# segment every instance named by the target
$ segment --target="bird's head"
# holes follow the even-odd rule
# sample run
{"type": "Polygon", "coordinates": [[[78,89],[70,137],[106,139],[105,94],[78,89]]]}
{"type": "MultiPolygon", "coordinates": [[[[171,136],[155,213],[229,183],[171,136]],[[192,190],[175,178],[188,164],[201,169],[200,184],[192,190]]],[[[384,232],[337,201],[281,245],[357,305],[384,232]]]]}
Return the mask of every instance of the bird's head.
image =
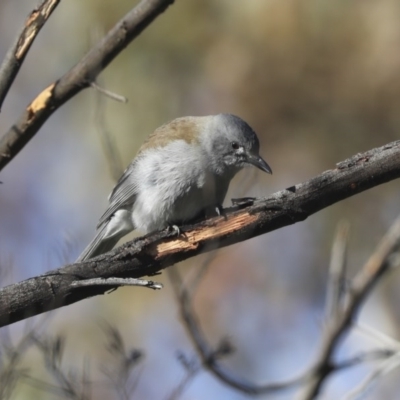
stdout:
{"type": "Polygon", "coordinates": [[[244,167],[252,165],[267,173],[272,174],[272,170],[263,158],[259,155],[259,141],[257,136],[253,129],[244,121],[239,117],[229,114],[221,114],[210,117],[213,118],[208,122],[207,127],[203,132],[203,142],[206,148],[211,163],[220,173],[229,172],[236,172],[244,167]]]}

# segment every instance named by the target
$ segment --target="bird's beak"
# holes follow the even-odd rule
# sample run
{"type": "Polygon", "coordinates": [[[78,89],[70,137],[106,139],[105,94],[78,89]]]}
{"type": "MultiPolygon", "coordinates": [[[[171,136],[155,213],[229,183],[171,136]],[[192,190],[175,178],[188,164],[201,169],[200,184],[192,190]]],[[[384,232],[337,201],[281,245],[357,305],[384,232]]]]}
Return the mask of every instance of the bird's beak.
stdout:
{"type": "Polygon", "coordinates": [[[252,165],[267,173],[272,174],[272,170],[270,167],[262,157],[257,155],[249,155],[247,159],[247,162],[252,165]]]}

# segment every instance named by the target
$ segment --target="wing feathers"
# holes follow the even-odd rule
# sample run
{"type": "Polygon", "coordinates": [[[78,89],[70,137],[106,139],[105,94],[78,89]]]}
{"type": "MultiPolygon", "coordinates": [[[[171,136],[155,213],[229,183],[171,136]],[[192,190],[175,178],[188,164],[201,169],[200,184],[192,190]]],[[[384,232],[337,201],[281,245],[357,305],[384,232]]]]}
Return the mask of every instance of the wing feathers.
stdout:
{"type": "Polygon", "coordinates": [[[126,210],[118,210],[111,218],[110,220],[105,222],[101,227],[97,229],[95,237],[85,249],[79,257],[77,261],[83,261],[111,250],[116,245],[120,238],[131,232],[134,228],[131,218],[131,213],[126,210]]]}

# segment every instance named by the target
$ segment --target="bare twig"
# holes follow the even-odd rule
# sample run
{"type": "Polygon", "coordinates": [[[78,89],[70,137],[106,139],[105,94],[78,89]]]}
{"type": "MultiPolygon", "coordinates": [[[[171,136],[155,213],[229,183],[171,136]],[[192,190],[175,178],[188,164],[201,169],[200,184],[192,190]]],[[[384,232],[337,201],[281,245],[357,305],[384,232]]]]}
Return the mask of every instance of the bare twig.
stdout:
{"type": "Polygon", "coordinates": [[[11,47],[8,51],[0,67],[0,111],[4,100],[32,44],[39,32],[54,10],[60,2],[60,0],[44,0],[40,5],[31,12],[25,21],[24,26],[11,47]]]}
{"type": "MultiPolygon", "coordinates": [[[[192,294],[188,292],[184,286],[180,276],[176,269],[172,268],[168,270],[172,286],[177,297],[180,310],[180,315],[186,329],[201,360],[202,366],[208,370],[219,379],[226,384],[235,389],[245,393],[254,395],[270,393],[289,389],[291,387],[301,384],[307,380],[307,375],[296,378],[286,382],[258,385],[236,376],[227,370],[219,364],[218,359],[225,353],[230,353],[230,351],[221,350],[220,348],[212,349],[205,338],[192,307],[192,294]]],[[[226,348],[223,344],[222,348],[226,348]]]]}
{"type": "Polygon", "coordinates": [[[115,287],[126,286],[136,286],[145,287],[153,289],[163,289],[163,284],[152,281],[140,279],[130,278],[112,278],[96,278],[84,280],[76,281],[71,284],[71,286],[76,287],[99,286],[111,286],[115,287]]]}
{"type": "Polygon", "coordinates": [[[4,168],[29,141],[52,114],[57,109],[82,90],[90,86],[95,79],[122,50],[146,28],[154,19],[172,4],[175,0],[143,0],[121,19],[102,40],[97,43],[79,62],[57,81],[52,83],[37,96],[26,108],[20,117],[0,140],[0,170],[4,168]]]}
{"type": "Polygon", "coordinates": [[[24,378],[25,374],[24,368],[19,367],[23,357],[26,353],[35,343],[35,337],[36,333],[44,329],[47,325],[50,313],[44,318],[40,318],[33,323],[29,323],[25,324],[23,335],[17,342],[14,342],[10,334],[9,329],[4,329],[1,331],[2,335],[0,345],[0,399],[9,399],[19,379],[24,378]]]}
{"type": "Polygon", "coordinates": [[[354,323],[352,327],[383,346],[387,346],[388,348],[386,357],[384,357],[384,361],[379,364],[365,379],[343,398],[343,400],[348,400],[362,398],[366,391],[379,379],[400,365],[400,342],[380,331],[364,323],[358,322],[354,323]]]}
{"type": "Polygon", "coordinates": [[[108,323],[105,322],[101,324],[108,339],[107,348],[113,359],[109,362],[102,369],[103,372],[111,382],[114,388],[118,393],[121,399],[128,400],[131,398],[137,383],[133,376],[133,372],[139,364],[143,357],[143,353],[139,350],[135,349],[127,349],[121,334],[118,329],[108,323]]]}
{"type": "MultiPolygon", "coordinates": [[[[293,386],[311,382],[310,387],[314,385],[320,374],[326,373],[324,379],[331,373],[371,361],[384,360],[382,364],[358,390],[360,392],[375,379],[398,366],[398,343],[393,347],[391,342],[385,341],[386,348],[371,351],[355,355],[343,361],[335,362],[330,358],[326,360],[326,365],[323,369],[318,366],[307,371],[299,378],[286,383],[258,386],[234,376],[219,364],[217,358],[220,353],[218,349],[212,349],[205,338],[192,306],[192,299],[194,292],[187,289],[176,269],[168,269],[168,274],[178,300],[182,320],[205,368],[212,372],[215,376],[233,388],[249,394],[258,394],[284,390],[293,386]]],[[[344,279],[345,254],[348,232],[348,224],[341,223],[339,227],[333,248],[331,266],[331,287],[328,291],[327,311],[328,323],[326,335],[330,335],[331,330],[336,328],[336,324],[342,316],[344,305],[341,292],[344,279]]]]}
{"type": "Polygon", "coordinates": [[[345,369],[353,367],[368,362],[383,360],[385,360],[397,353],[397,351],[390,348],[384,349],[378,349],[366,352],[360,353],[340,362],[332,363],[332,370],[336,372],[345,369]]]}
{"type": "Polygon", "coordinates": [[[49,394],[53,394],[61,397],[62,396],[64,395],[64,392],[59,386],[51,384],[40,379],[34,377],[26,373],[21,375],[21,377],[25,383],[31,386],[42,390],[49,393],[49,394]]]}
{"type": "MultiPolygon", "coordinates": [[[[44,358],[47,371],[49,372],[57,383],[60,391],[66,397],[75,400],[88,400],[85,394],[86,390],[86,382],[82,386],[77,378],[65,372],[61,366],[61,362],[64,348],[64,338],[60,336],[53,339],[48,338],[44,339],[41,339],[37,337],[34,339],[35,343],[42,354],[44,358]]],[[[48,384],[48,390],[53,390],[55,386],[48,384]]],[[[35,381],[33,378],[32,383],[35,381]]],[[[41,381],[36,381],[37,383],[41,381]]]]}
{"type": "Polygon", "coordinates": [[[201,372],[202,368],[201,364],[198,362],[197,357],[187,358],[183,353],[179,352],[178,355],[178,359],[183,366],[185,370],[185,375],[179,383],[166,398],[166,400],[176,400],[180,398],[189,385],[193,380],[197,374],[201,372]]]}
{"type": "Polygon", "coordinates": [[[342,221],[338,226],[336,236],[333,244],[331,258],[327,290],[326,318],[327,323],[331,319],[335,320],[342,306],[342,297],[344,289],[346,262],[346,254],[349,229],[349,223],[342,221]]]}
{"type": "Polygon", "coordinates": [[[314,399],[318,395],[325,380],[333,370],[332,358],[335,351],[344,336],[352,326],[353,319],[367,296],[383,274],[393,267],[393,255],[399,251],[400,243],[400,217],[398,217],[388,232],[383,238],[378,246],[365,265],[354,279],[349,290],[347,303],[339,313],[336,320],[332,320],[328,323],[324,336],[321,350],[316,363],[314,374],[304,395],[304,399],[314,399]]]}
{"type": "Polygon", "coordinates": [[[7,354],[2,354],[0,368],[0,399],[6,399],[10,398],[18,380],[22,377],[23,373],[19,366],[23,356],[28,348],[32,346],[34,342],[33,337],[33,333],[31,330],[21,338],[16,345],[7,348],[7,354]]]}
{"type": "Polygon", "coordinates": [[[357,321],[353,324],[353,328],[354,328],[364,334],[373,339],[380,344],[391,348],[397,351],[400,351],[400,342],[396,340],[390,336],[366,324],[359,321],[357,321]]]}
{"type": "MultiPolygon", "coordinates": [[[[242,392],[254,395],[279,391],[286,390],[294,386],[298,386],[307,382],[314,374],[314,369],[307,371],[301,376],[290,381],[276,384],[258,385],[248,382],[235,376],[218,364],[218,356],[222,353],[217,349],[212,349],[205,338],[191,304],[193,293],[189,293],[185,288],[178,272],[174,269],[169,269],[168,273],[179,303],[181,317],[185,327],[202,361],[202,365],[211,372],[219,379],[233,388],[242,392]]],[[[397,351],[389,348],[387,349],[379,349],[355,355],[345,360],[331,364],[331,371],[338,371],[349,368],[368,362],[385,359],[394,355],[397,351]]],[[[228,354],[232,351],[227,351],[228,354]]]]}
{"type": "Polygon", "coordinates": [[[123,103],[127,103],[128,101],[128,99],[127,98],[123,96],[110,91],[100,86],[95,82],[91,82],[90,86],[98,91],[102,94],[108,97],[113,100],[123,103]]]}
{"type": "Polygon", "coordinates": [[[366,391],[368,389],[375,383],[376,383],[378,379],[385,375],[389,373],[394,369],[400,367],[400,353],[398,352],[385,360],[369,375],[367,377],[361,384],[354,389],[345,396],[343,400],[354,400],[360,398],[366,391]]]}

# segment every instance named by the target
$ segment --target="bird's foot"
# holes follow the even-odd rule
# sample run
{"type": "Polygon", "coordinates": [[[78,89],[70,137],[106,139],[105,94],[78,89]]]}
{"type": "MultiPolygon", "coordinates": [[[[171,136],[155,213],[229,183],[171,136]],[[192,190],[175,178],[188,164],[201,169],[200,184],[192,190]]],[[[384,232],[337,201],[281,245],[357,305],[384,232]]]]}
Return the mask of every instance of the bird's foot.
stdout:
{"type": "Polygon", "coordinates": [[[220,216],[224,217],[225,220],[227,220],[227,217],[224,209],[222,205],[221,204],[217,204],[215,207],[215,210],[218,216],[220,216]]]}
{"type": "Polygon", "coordinates": [[[224,215],[224,210],[221,204],[217,204],[215,207],[215,212],[216,212],[218,216],[224,215]]]}
{"type": "Polygon", "coordinates": [[[179,236],[181,233],[180,228],[176,225],[168,225],[167,230],[168,236],[179,236]]]}
{"type": "Polygon", "coordinates": [[[207,218],[211,218],[217,216],[222,216],[226,218],[224,210],[221,204],[218,204],[214,206],[210,206],[205,209],[205,217],[207,218]]]}

